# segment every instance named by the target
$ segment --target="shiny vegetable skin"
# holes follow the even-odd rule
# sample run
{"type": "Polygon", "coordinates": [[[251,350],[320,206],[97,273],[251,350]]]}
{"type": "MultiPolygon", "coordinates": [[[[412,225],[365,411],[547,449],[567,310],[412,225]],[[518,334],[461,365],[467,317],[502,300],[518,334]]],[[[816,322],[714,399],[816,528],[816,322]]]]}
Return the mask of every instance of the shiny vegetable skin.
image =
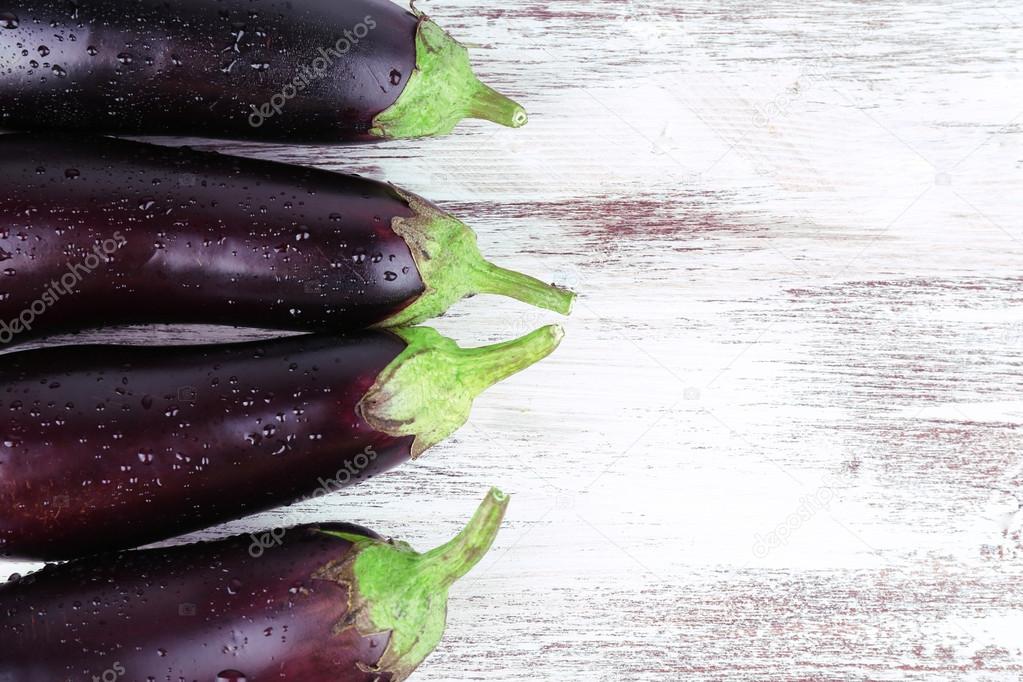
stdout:
{"type": "Polygon", "coordinates": [[[465,423],[474,398],[489,386],[551,353],[561,338],[560,330],[549,326],[513,341],[464,350],[429,328],[368,332],[348,337],[311,335],[224,345],[163,347],[63,346],[0,355],[0,556],[52,560],[147,544],[288,503],[320,496],[362,481],[418,455],[465,423]]]}
{"type": "Polygon", "coordinates": [[[448,587],[471,568],[490,548],[509,498],[492,489],[462,533],[437,549],[419,555],[404,543],[392,543],[362,527],[339,524],[305,525],[282,532],[280,542],[259,555],[251,551],[251,536],[238,536],[218,541],[104,555],[54,566],[0,586],[0,679],[21,682],[75,682],[88,679],[181,680],[211,682],[398,682],[405,679],[437,645],[443,635],[448,587]]]}
{"type": "Polygon", "coordinates": [[[520,126],[527,120],[523,108],[479,82],[470,70],[467,50],[431,21],[386,0],[156,0],[75,0],[6,0],[0,7],[0,130],[56,130],[146,135],[178,135],[316,142],[359,141],[444,134],[464,117],[486,118],[505,125],[520,126]]]}
{"type": "Polygon", "coordinates": [[[379,326],[408,325],[437,315],[462,296],[491,291],[567,312],[573,294],[486,262],[475,247],[475,236],[466,226],[420,198],[378,181],[290,165],[98,137],[19,134],[0,136],[0,177],[5,197],[0,204],[0,344],[24,340],[36,335],[126,323],[199,323],[332,332],[379,326]]]}

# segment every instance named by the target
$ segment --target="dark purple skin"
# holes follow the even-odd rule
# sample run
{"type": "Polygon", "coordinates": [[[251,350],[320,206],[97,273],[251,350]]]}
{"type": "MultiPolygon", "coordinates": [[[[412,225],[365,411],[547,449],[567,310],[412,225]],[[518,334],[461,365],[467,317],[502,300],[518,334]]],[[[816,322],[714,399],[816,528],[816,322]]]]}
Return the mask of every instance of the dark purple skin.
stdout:
{"type": "Polygon", "coordinates": [[[33,336],[98,326],[137,323],[198,323],[331,332],[363,328],[399,312],[426,290],[407,243],[390,228],[392,219],[414,215],[404,199],[385,183],[297,166],[104,138],[20,134],[0,136],[0,184],[5,194],[0,206],[0,345],[25,340],[33,336]]]}
{"type": "Polygon", "coordinates": [[[345,337],[310,335],[235,344],[167,347],[61,346],[0,355],[0,556],[34,559],[63,559],[154,542],[359,482],[409,459],[413,437],[395,437],[373,430],[355,410],[382,370],[406,348],[405,340],[382,330],[345,337]]]}
{"type": "Polygon", "coordinates": [[[415,66],[417,17],[389,0],[160,0],[38,0],[6,0],[0,4],[0,129],[85,131],[126,134],[168,134],[303,141],[377,140],[367,133],[376,115],[391,106],[402,92],[415,66]],[[255,115],[253,110],[270,112],[270,117],[255,115]],[[280,113],[263,105],[277,104],[280,113]]]}
{"type": "Polygon", "coordinates": [[[72,682],[114,678],[128,682],[151,680],[218,681],[218,674],[234,670],[251,682],[387,682],[388,676],[360,670],[359,665],[374,667],[388,643],[388,632],[364,638],[351,627],[332,632],[346,618],[348,586],[323,578],[312,577],[325,565],[344,559],[353,547],[349,541],[320,532],[332,529],[379,539],[375,533],[356,525],[324,524],[290,528],[280,543],[253,558],[250,535],[209,542],[99,556],[51,567],[0,586],[0,679],[4,682],[72,682]]]}

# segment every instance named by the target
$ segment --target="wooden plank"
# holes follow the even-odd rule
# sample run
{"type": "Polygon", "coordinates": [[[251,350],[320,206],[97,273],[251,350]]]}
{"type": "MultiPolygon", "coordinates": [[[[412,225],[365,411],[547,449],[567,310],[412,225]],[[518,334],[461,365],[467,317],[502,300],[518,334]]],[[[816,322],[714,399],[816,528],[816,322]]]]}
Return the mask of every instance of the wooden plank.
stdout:
{"type": "MultiPolygon", "coordinates": [[[[1023,98],[1018,51],[1023,9],[1010,3],[790,2],[677,3],[671,0],[527,2],[451,1],[419,5],[469,44],[487,82],[520,98],[531,112],[531,124],[516,132],[473,121],[444,139],[355,147],[278,146],[191,140],[196,146],[385,178],[437,201],[477,228],[484,251],[500,263],[574,286],[582,296],[562,348],[546,362],[496,387],[479,400],[467,427],[421,460],[353,490],[195,534],[199,538],[317,519],[350,519],[429,548],[453,534],[491,483],[514,494],[506,528],[485,564],[452,591],[448,636],[415,680],[1017,680],[1023,678],[1023,371],[1023,227],[1019,205],[1023,159],[1023,98]]],[[[504,339],[557,319],[511,302],[487,299],[466,300],[435,325],[467,344],[504,339]]],[[[243,338],[244,331],[162,329],[160,340],[243,338]]],[[[118,330],[79,338],[150,342],[152,330],[118,330]]]]}

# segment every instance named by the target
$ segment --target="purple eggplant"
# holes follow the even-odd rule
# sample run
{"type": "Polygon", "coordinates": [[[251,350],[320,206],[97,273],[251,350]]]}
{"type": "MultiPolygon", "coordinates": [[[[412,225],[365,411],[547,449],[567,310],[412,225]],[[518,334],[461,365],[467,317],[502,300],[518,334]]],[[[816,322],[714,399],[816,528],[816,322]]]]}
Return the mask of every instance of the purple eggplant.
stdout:
{"type": "Polygon", "coordinates": [[[35,0],[0,1],[0,128],[150,135],[166,134],[296,141],[365,141],[446,134],[464,117],[482,118],[516,128],[527,122],[523,107],[478,81],[470,66],[467,50],[427,17],[384,0],[179,0],[171,4],[160,0],[35,0]]]}
{"type": "Polygon", "coordinates": [[[0,175],[5,199],[0,204],[0,343],[106,324],[151,323],[198,323],[333,332],[376,326],[411,325],[437,315],[461,298],[479,292],[497,293],[561,312],[569,312],[574,294],[484,261],[469,228],[419,197],[382,183],[315,169],[105,138],[79,138],[21,134],[0,136],[0,175]]]}
{"type": "Polygon", "coordinates": [[[310,335],[235,344],[167,347],[59,346],[0,355],[0,557],[52,560],[139,546],[296,501],[317,497],[366,479],[421,454],[465,423],[474,398],[489,386],[550,354],[560,341],[561,329],[550,325],[513,341],[465,350],[428,327],[366,332],[347,337],[310,335]]]}
{"type": "Polygon", "coordinates": [[[0,682],[76,682],[82,680],[179,680],[210,682],[398,682],[405,679],[438,644],[444,631],[448,588],[475,565],[492,545],[509,498],[492,488],[465,529],[448,543],[420,555],[405,543],[388,541],[362,527],[339,524],[304,525],[286,530],[275,545],[261,553],[253,552],[250,536],[236,536],[217,541],[97,556],[43,569],[0,586],[0,682]]]}

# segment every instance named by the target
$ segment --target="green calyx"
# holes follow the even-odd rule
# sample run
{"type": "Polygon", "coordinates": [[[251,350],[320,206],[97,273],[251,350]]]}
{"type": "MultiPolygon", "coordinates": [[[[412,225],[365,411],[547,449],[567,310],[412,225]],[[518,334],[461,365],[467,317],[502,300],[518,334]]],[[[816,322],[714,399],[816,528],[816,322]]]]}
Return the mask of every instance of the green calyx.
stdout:
{"type": "Polygon", "coordinates": [[[467,49],[431,20],[420,14],[416,35],[416,66],[405,87],[395,103],[374,118],[369,133],[384,138],[412,138],[449,133],[462,118],[476,118],[489,120],[510,127],[520,127],[527,122],[526,111],[518,104],[479,81],[470,67],[467,49]]]}
{"type": "Polygon", "coordinates": [[[411,217],[397,217],[392,220],[392,230],[408,244],[426,289],[412,304],[378,324],[387,327],[412,325],[442,314],[455,302],[465,297],[485,293],[507,296],[528,304],[566,314],[571,311],[575,294],[569,290],[548,284],[529,276],[499,267],[485,260],[478,248],[476,234],[463,223],[416,195],[394,188],[414,213],[411,217]]]}
{"type": "Polygon", "coordinates": [[[314,576],[346,584],[349,588],[349,606],[345,623],[338,628],[355,627],[363,637],[389,631],[388,644],[376,666],[366,672],[389,673],[394,682],[404,681],[433,650],[441,640],[445,626],[448,588],[476,565],[491,547],[505,513],[510,498],[492,487],[466,527],[451,541],[429,552],[418,554],[407,543],[394,543],[336,531],[321,531],[352,542],[354,547],[341,562],[324,567],[314,576]]]}
{"type": "Polygon", "coordinates": [[[466,423],[474,399],[487,388],[529,366],[553,352],[563,336],[562,328],[550,324],[515,340],[477,348],[461,348],[450,339],[429,328],[417,327],[394,331],[408,344],[404,351],[383,370],[357,406],[357,412],[374,430],[394,436],[414,436],[411,452],[413,459],[466,423]]]}

